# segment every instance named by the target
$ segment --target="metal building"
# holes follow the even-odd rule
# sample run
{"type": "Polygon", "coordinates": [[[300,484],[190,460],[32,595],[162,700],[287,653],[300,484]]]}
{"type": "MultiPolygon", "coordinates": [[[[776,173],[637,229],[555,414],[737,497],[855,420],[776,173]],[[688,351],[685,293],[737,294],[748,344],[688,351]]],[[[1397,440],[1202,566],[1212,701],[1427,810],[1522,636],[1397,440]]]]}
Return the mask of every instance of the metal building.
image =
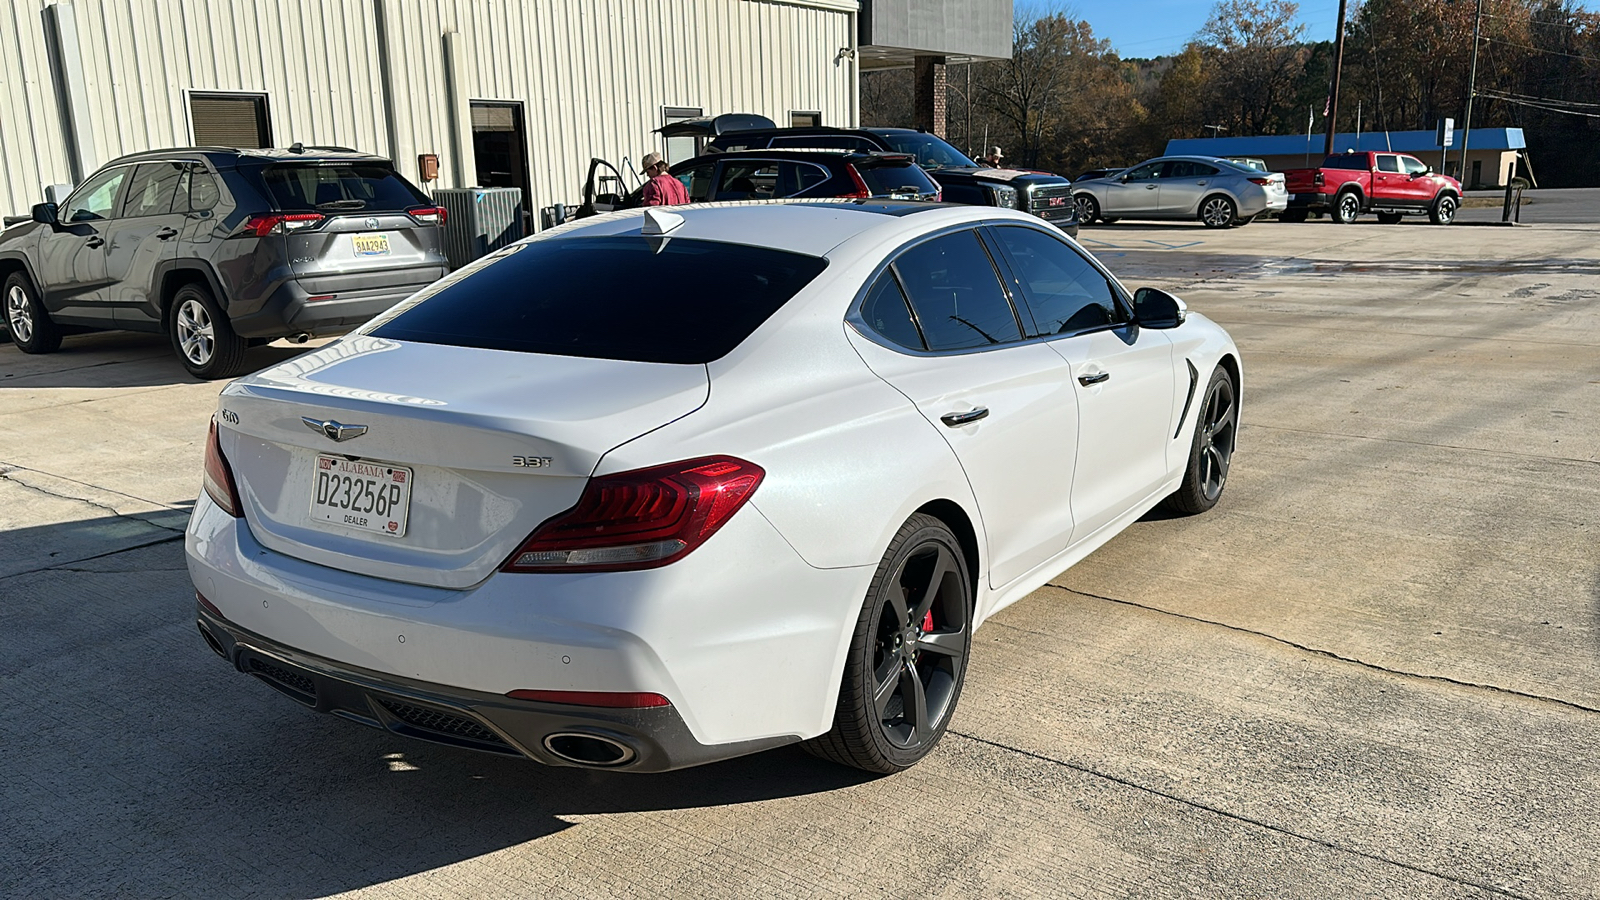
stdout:
{"type": "MultiPolygon", "coordinates": [[[[650,150],[692,154],[693,146],[669,145],[652,130],[677,119],[728,112],[760,113],[779,123],[857,124],[858,36],[869,31],[857,0],[0,0],[0,213],[21,215],[42,198],[44,185],[75,182],[118,155],[154,148],[206,144],[237,146],[337,145],[390,156],[408,178],[423,184],[421,155],[437,155],[438,175],[430,187],[513,186],[524,189],[528,209],[577,200],[590,157],[637,160],[650,150]]],[[[887,0],[897,16],[933,12],[910,47],[868,47],[871,56],[959,51],[972,32],[971,15],[943,16],[948,0],[887,0]]],[[[1010,3],[983,0],[990,28],[1009,29],[1010,3]]]]}

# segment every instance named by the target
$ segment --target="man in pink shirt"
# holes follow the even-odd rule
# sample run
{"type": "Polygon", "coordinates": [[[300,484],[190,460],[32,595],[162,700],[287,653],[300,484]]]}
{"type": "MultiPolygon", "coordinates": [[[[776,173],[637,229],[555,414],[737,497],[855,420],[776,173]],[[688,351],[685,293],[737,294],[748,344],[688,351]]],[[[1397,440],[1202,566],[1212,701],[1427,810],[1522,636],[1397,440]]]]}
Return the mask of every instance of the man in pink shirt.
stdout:
{"type": "Polygon", "coordinates": [[[648,179],[642,189],[641,200],[643,206],[659,206],[686,205],[691,202],[686,189],[678,179],[668,173],[668,166],[659,153],[652,152],[646,154],[642,160],[644,171],[648,179]]]}

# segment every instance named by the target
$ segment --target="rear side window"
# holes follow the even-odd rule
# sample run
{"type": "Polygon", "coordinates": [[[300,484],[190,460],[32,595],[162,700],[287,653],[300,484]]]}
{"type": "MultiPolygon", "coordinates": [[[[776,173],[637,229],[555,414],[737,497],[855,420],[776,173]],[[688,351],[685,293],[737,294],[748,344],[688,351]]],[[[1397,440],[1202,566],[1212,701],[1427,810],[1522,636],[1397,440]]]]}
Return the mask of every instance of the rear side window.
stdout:
{"type": "Polygon", "coordinates": [[[911,316],[906,299],[892,271],[885,271],[874,284],[863,301],[861,309],[862,320],[875,332],[895,344],[909,349],[922,350],[926,348],[917,326],[911,316]]]}
{"type": "Polygon", "coordinates": [[[564,238],[516,245],[507,255],[445,287],[373,330],[372,335],[396,340],[500,350],[658,363],[703,364],[725,356],[827,267],[824,259],[774,249],[683,238],[655,240],[634,236],[564,238]]]}
{"type": "Polygon", "coordinates": [[[751,200],[772,198],[777,187],[778,173],[778,163],[770,161],[730,162],[723,164],[718,180],[716,200],[751,200]]]}
{"type": "Polygon", "coordinates": [[[1391,173],[1397,173],[1401,171],[1397,157],[1385,154],[1377,156],[1377,169],[1382,172],[1391,173]]]}
{"type": "Polygon", "coordinates": [[[1009,256],[1024,290],[1025,298],[1035,324],[1034,336],[1068,334],[1124,323],[1129,318],[1116,298],[1106,277],[1075,250],[1066,244],[1034,229],[1015,226],[1001,226],[992,229],[1009,256]]]}
{"type": "Polygon", "coordinates": [[[873,196],[924,195],[937,193],[940,189],[919,166],[907,163],[902,165],[856,166],[857,172],[873,196]]]}
{"type": "Polygon", "coordinates": [[[675,176],[683,183],[692,202],[701,202],[710,198],[712,175],[716,163],[712,161],[694,166],[679,173],[675,176]]]}
{"type": "Polygon", "coordinates": [[[930,240],[903,252],[893,265],[919,321],[928,349],[937,351],[975,348],[1020,340],[1020,328],[988,254],[974,231],[960,231],[930,240]]]}
{"type": "Polygon", "coordinates": [[[169,162],[140,164],[136,168],[123,205],[122,217],[126,218],[165,215],[173,211],[173,202],[179,181],[186,167],[185,163],[169,162]]]}
{"type": "Polygon", "coordinates": [[[431,201],[406,182],[387,166],[378,164],[341,162],[337,163],[294,163],[273,165],[262,171],[262,178],[279,211],[310,211],[366,210],[396,212],[431,201]]]}

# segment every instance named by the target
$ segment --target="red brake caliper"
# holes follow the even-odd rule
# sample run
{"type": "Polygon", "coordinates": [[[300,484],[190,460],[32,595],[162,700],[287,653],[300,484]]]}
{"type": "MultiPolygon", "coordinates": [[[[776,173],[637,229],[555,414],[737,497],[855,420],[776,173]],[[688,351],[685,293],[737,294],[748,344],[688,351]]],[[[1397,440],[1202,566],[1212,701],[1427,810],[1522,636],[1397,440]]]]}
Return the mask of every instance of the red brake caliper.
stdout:
{"type": "Polygon", "coordinates": [[[931,609],[926,613],[921,626],[922,631],[927,632],[932,631],[934,627],[931,609]]]}

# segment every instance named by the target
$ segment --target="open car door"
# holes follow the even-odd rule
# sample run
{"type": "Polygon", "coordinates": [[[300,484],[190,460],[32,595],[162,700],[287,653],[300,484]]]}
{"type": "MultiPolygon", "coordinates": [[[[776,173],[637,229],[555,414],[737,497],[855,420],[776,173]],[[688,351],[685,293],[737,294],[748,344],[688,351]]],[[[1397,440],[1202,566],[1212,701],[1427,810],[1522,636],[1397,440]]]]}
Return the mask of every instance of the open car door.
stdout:
{"type": "Polygon", "coordinates": [[[583,191],[583,203],[573,217],[583,218],[614,210],[631,208],[639,203],[639,188],[629,191],[620,172],[606,160],[592,158],[583,191]]]}

